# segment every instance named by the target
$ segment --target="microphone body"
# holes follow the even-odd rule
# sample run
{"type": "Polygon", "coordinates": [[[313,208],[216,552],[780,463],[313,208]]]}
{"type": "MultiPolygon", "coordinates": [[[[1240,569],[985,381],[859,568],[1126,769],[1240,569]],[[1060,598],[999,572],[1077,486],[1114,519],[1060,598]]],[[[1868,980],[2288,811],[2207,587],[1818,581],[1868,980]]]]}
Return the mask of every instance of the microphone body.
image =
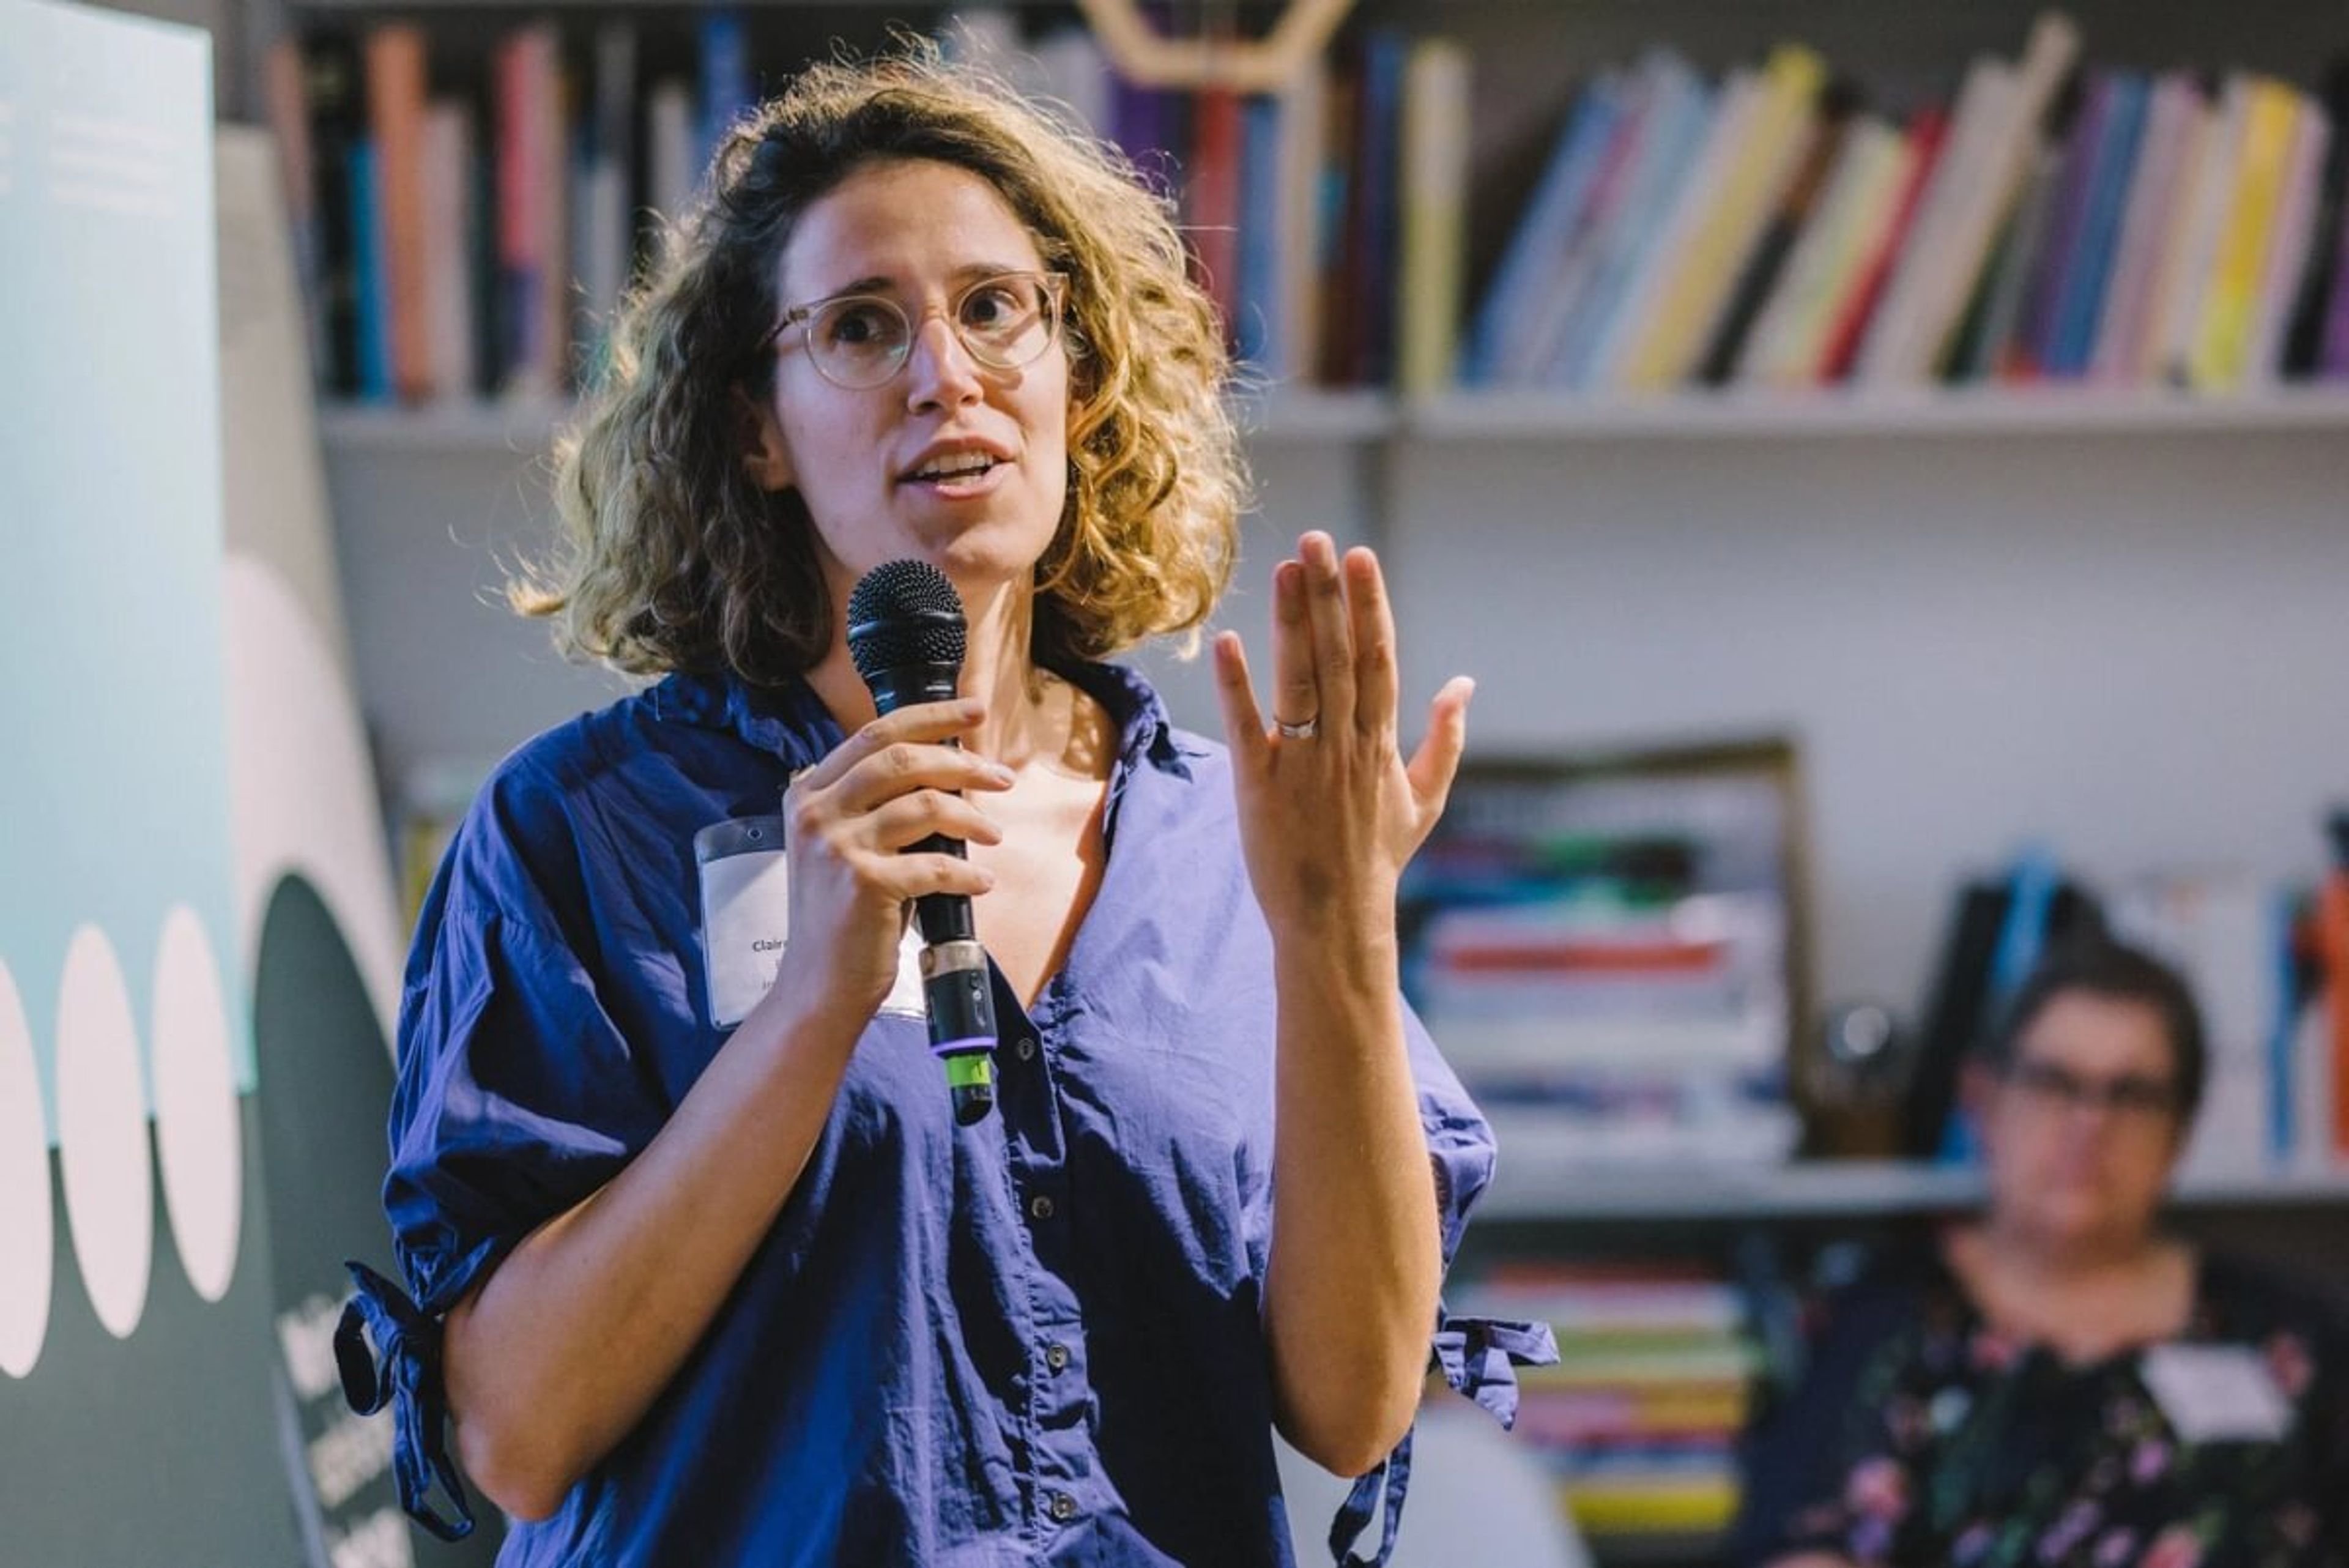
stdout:
{"type": "MultiPolygon", "coordinates": [[[[875,568],[860,579],[850,597],[848,640],[853,658],[882,715],[913,704],[953,700],[957,695],[966,635],[959,600],[945,576],[925,562],[901,559],[875,568]]],[[[920,961],[931,1049],[944,1063],[958,1125],[983,1120],[994,1103],[992,1053],[998,1042],[988,960],[978,940],[970,898],[962,894],[935,893],[915,898],[915,919],[924,940],[920,961]]],[[[933,834],[906,850],[965,856],[962,840],[933,834]]]]}

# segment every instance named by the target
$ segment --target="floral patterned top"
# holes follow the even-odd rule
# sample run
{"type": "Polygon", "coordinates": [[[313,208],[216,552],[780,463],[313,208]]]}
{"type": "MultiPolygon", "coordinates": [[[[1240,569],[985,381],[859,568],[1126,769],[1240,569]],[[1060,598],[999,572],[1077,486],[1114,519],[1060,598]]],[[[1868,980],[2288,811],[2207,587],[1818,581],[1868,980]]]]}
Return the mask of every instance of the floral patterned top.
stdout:
{"type": "Polygon", "coordinates": [[[1749,1435],[1745,1502],[1733,1552],[1740,1563],[1762,1563],[1801,1550],[1840,1554],[1863,1568],[2349,1568],[2349,1366],[2339,1319],[2323,1305],[2245,1268],[2212,1259],[2200,1262],[2186,1342],[2248,1350],[2292,1411],[2277,1438],[2184,1441],[2147,1380],[2142,1346],[2089,1363],[2066,1363],[2045,1346],[2018,1343],[1990,1327],[1939,1258],[1912,1258],[1829,1299],[1813,1338],[1813,1361],[1796,1389],[1749,1435]]]}

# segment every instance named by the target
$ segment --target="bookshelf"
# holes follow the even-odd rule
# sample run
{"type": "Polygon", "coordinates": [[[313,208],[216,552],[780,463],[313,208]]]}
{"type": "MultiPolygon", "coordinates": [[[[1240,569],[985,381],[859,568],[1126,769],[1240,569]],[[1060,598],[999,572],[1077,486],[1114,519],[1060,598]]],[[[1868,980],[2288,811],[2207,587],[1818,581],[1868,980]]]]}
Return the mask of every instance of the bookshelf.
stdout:
{"type": "Polygon", "coordinates": [[[1960,389],[1858,395],[1837,389],[1798,394],[1737,390],[1595,400],[1521,393],[1462,393],[1405,404],[1400,417],[1401,432],[1413,440],[1459,442],[1630,438],[1697,441],[1766,439],[1946,437],[1992,441],[2104,433],[2162,436],[2202,432],[2271,431],[2349,432],[2349,388],[2307,387],[2221,399],[2157,390],[1960,389]]]}
{"type": "MultiPolygon", "coordinates": [[[[1862,398],[1831,390],[1809,394],[1729,392],[1596,400],[1527,394],[1468,392],[1411,400],[1371,391],[1286,393],[1242,400],[1237,410],[1243,430],[1257,445],[1368,446],[1398,441],[1444,443],[1633,439],[1686,441],[1932,436],[1977,441],[2049,439],[2095,433],[2154,436],[2269,432],[2349,434],[2349,387],[2299,387],[2220,400],[2172,391],[1942,390],[1862,398]]],[[[559,404],[462,404],[409,409],[329,403],[320,412],[321,438],[330,451],[401,452],[415,454],[543,451],[568,409],[559,404]]]]}
{"type": "MultiPolygon", "coordinates": [[[[511,403],[449,402],[413,410],[329,401],[319,410],[320,439],[329,452],[404,453],[417,457],[488,453],[536,454],[548,451],[557,427],[571,415],[571,406],[542,400],[511,403]]],[[[1391,401],[1374,393],[1309,391],[1238,400],[1235,412],[1252,442],[1275,445],[1349,444],[1381,440],[1394,431],[1399,422],[1391,401]]]]}
{"type": "MultiPolygon", "coordinates": [[[[1984,1196],[1979,1171],[1901,1161],[1815,1161],[1754,1168],[1593,1167],[1529,1128],[1503,1128],[1505,1156],[1477,1215],[1478,1223],[1545,1224],[1592,1221],[1659,1223],[1675,1221],[1761,1222],[1924,1216],[1976,1207],[1984,1196]]],[[[2172,1191],[2172,1208],[2187,1212],[2230,1209],[2311,1210],[2349,1206],[2349,1168],[2320,1171],[2251,1172],[2187,1179],[2172,1191]]]]}

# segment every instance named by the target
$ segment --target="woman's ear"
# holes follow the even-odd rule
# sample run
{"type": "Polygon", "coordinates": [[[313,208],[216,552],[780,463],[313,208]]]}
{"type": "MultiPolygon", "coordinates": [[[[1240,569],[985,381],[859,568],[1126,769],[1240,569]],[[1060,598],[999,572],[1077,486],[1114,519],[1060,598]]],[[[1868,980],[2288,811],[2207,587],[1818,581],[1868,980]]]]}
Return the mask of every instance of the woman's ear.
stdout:
{"type": "Polygon", "coordinates": [[[754,486],[771,493],[791,488],[794,476],[785,443],[772,408],[753,398],[738,385],[734,392],[740,419],[741,448],[745,468],[754,486]]]}

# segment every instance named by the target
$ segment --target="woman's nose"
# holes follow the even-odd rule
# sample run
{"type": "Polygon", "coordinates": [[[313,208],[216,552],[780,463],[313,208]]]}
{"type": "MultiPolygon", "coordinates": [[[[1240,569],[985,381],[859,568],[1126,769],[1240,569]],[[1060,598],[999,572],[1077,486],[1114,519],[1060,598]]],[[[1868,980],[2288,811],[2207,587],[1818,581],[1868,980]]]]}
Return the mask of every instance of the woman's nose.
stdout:
{"type": "Polygon", "coordinates": [[[916,327],[907,366],[909,402],[913,408],[957,405],[975,400],[984,389],[980,368],[946,317],[932,314],[916,327]]]}

